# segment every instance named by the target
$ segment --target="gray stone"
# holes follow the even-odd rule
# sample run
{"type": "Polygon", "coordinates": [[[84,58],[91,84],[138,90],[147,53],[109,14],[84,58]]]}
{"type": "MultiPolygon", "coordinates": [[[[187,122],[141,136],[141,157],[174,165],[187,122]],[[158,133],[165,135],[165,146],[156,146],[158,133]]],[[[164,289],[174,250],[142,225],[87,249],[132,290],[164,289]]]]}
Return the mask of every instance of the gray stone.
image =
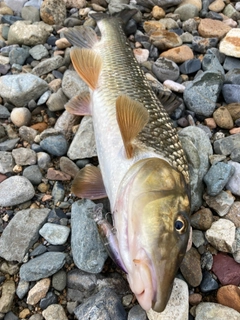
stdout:
{"type": "Polygon", "coordinates": [[[58,302],[58,298],[56,294],[50,291],[50,292],[47,293],[46,297],[42,298],[39,304],[40,308],[43,310],[47,308],[49,306],[53,304],[57,304],[58,302]]]}
{"type": "Polygon", "coordinates": [[[29,55],[29,50],[25,48],[23,48],[17,47],[12,49],[9,54],[10,63],[11,65],[16,64],[23,65],[25,61],[29,55]]]}
{"type": "Polygon", "coordinates": [[[46,104],[47,104],[49,110],[55,112],[55,111],[64,110],[64,106],[68,101],[68,99],[63,92],[62,88],[60,88],[56,93],[52,93],[46,104]]]}
{"type": "Polygon", "coordinates": [[[78,125],[80,121],[80,117],[69,113],[70,112],[64,111],[57,120],[54,127],[57,131],[61,132],[65,137],[66,139],[70,139],[68,138],[72,137],[72,130],[73,126],[78,125]]]}
{"type": "Polygon", "coordinates": [[[0,151],[0,173],[4,174],[9,172],[13,172],[13,168],[15,164],[11,152],[0,151]]]}
{"type": "Polygon", "coordinates": [[[6,107],[2,105],[0,105],[0,118],[2,119],[6,119],[10,117],[10,113],[6,107]]]}
{"type": "Polygon", "coordinates": [[[117,320],[126,320],[127,316],[125,311],[121,303],[120,299],[113,290],[109,289],[102,289],[98,294],[93,295],[84,302],[77,307],[74,311],[74,313],[78,320],[87,319],[92,319],[94,318],[100,320],[112,319],[117,320]]]}
{"type": "Polygon", "coordinates": [[[6,5],[10,7],[14,12],[19,13],[21,12],[23,5],[28,1],[26,0],[6,0],[4,1],[6,5]]]}
{"type": "Polygon", "coordinates": [[[198,248],[202,245],[203,245],[205,244],[205,240],[203,232],[199,230],[193,230],[192,233],[192,241],[195,247],[198,248]]]}
{"type": "Polygon", "coordinates": [[[61,245],[65,243],[66,242],[70,232],[70,229],[67,227],[52,223],[45,223],[41,229],[39,231],[40,235],[47,240],[50,244],[55,245],[61,245]]]}
{"type": "Polygon", "coordinates": [[[39,165],[33,165],[26,167],[23,171],[23,176],[27,178],[33,185],[37,185],[41,183],[43,177],[41,172],[38,166],[39,165]]]}
{"type": "Polygon", "coordinates": [[[19,140],[19,138],[14,138],[16,139],[9,139],[0,143],[0,151],[10,151],[14,149],[19,140]]]}
{"type": "Polygon", "coordinates": [[[234,201],[234,197],[228,193],[224,191],[221,191],[218,195],[213,197],[205,194],[203,196],[204,199],[210,208],[214,209],[219,215],[219,216],[223,216],[227,214],[234,201]]]}
{"type": "Polygon", "coordinates": [[[64,61],[64,60],[61,56],[57,55],[57,56],[52,57],[44,60],[37,65],[37,66],[33,68],[32,73],[32,74],[37,76],[40,77],[40,76],[48,73],[59,68],[63,65],[64,61]]]}
{"type": "Polygon", "coordinates": [[[233,252],[233,257],[236,262],[239,263],[240,263],[240,228],[236,228],[235,241],[236,239],[236,249],[234,253],[233,252]]]}
{"type": "Polygon", "coordinates": [[[4,320],[19,320],[19,318],[11,311],[10,311],[6,314],[5,315],[4,320]]]}
{"type": "Polygon", "coordinates": [[[229,161],[228,163],[235,168],[234,173],[228,182],[226,186],[234,195],[240,195],[240,163],[235,162],[233,161],[229,161]]]}
{"type": "Polygon", "coordinates": [[[36,153],[32,150],[28,148],[21,147],[13,150],[12,149],[12,154],[15,161],[17,165],[33,165],[35,164],[37,160],[36,153]]]}
{"type": "Polygon", "coordinates": [[[39,236],[39,230],[44,223],[47,219],[48,214],[50,210],[46,208],[44,209],[30,209],[18,211],[12,219],[4,230],[0,239],[0,256],[9,261],[15,261],[22,262],[25,255],[34,243],[38,240],[39,236]]]}
{"type": "Polygon", "coordinates": [[[94,135],[92,117],[90,116],[84,116],[81,122],[78,130],[74,137],[70,146],[67,154],[70,159],[73,160],[80,159],[89,158],[93,157],[97,155],[97,152],[95,143],[95,139],[94,135]]]}
{"type": "Polygon", "coordinates": [[[231,177],[234,173],[235,170],[234,167],[229,164],[227,164],[222,162],[218,162],[217,164],[211,166],[211,167],[203,179],[207,186],[207,193],[211,196],[215,196],[221,192],[231,177]]]}
{"type": "Polygon", "coordinates": [[[62,89],[65,95],[70,99],[75,96],[85,91],[89,91],[87,84],[80,78],[76,71],[72,70],[66,70],[66,71],[64,74],[62,81],[62,89]]]}
{"type": "Polygon", "coordinates": [[[40,314],[34,314],[28,319],[31,320],[43,320],[44,319],[42,315],[40,314]]]}
{"type": "Polygon", "coordinates": [[[179,75],[180,74],[178,65],[174,62],[173,61],[166,58],[165,58],[162,57],[158,58],[152,66],[152,70],[155,75],[156,75],[157,79],[163,83],[166,80],[172,80],[174,81],[178,79],[179,75]]]}
{"type": "Polygon", "coordinates": [[[0,300],[0,312],[2,313],[6,313],[11,310],[14,299],[15,293],[15,282],[12,280],[6,280],[3,285],[2,288],[2,292],[0,300]]]}
{"type": "Polygon", "coordinates": [[[61,270],[59,271],[52,276],[52,284],[53,288],[57,290],[58,291],[63,291],[65,289],[67,282],[67,276],[65,271],[63,270],[61,270]]]}
{"type": "Polygon", "coordinates": [[[28,293],[30,284],[29,282],[22,280],[20,280],[17,287],[16,293],[19,298],[19,299],[23,299],[26,294],[28,293]]]}
{"type": "Polygon", "coordinates": [[[35,22],[40,21],[40,13],[39,9],[33,6],[25,6],[21,11],[21,15],[24,20],[29,20],[27,21],[35,22]]]}
{"type": "Polygon", "coordinates": [[[48,308],[44,310],[43,310],[42,314],[45,320],[52,320],[56,319],[61,320],[68,320],[68,319],[62,306],[58,304],[53,304],[49,306],[48,307],[48,308]]]}
{"type": "Polygon", "coordinates": [[[228,155],[236,148],[240,148],[240,133],[236,133],[238,134],[231,135],[227,137],[220,139],[216,140],[213,145],[215,153],[219,154],[228,155]]]}
{"type": "Polygon", "coordinates": [[[49,56],[49,55],[48,51],[44,45],[40,44],[37,45],[33,47],[29,50],[29,54],[34,58],[32,59],[39,60],[40,60],[49,56]]]}
{"type": "Polygon", "coordinates": [[[187,20],[198,16],[199,12],[198,8],[194,5],[190,3],[186,3],[178,7],[174,12],[174,13],[179,15],[182,22],[187,20]]]}
{"type": "Polygon", "coordinates": [[[225,75],[225,72],[218,58],[215,53],[212,49],[208,49],[202,61],[202,67],[203,71],[208,71],[219,72],[223,75],[225,75]]]}
{"type": "Polygon", "coordinates": [[[52,194],[55,206],[58,202],[60,202],[64,200],[65,193],[65,190],[63,185],[60,181],[56,181],[54,184],[52,191],[52,194]]]}
{"type": "Polygon", "coordinates": [[[45,81],[34,75],[28,73],[28,74],[11,75],[7,75],[0,77],[1,97],[5,99],[6,101],[11,103],[17,107],[22,107],[27,105],[30,100],[35,100],[40,96],[48,89],[48,85],[45,81]]]}
{"type": "Polygon", "coordinates": [[[21,138],[25,141],[30,142],[28,143],[32,144],[34,140],[38,133],[37,130],[34,129],[30,127],[25,126],[21,126],[19,129],[19,134],[21,138]]]}
{"type": "Polygon", "coordinates": [[[140,305],[137,305],[133,306],[130,310],[128,314],[128,318],[126,319],[131,320],[147,320],[147,316],[145,310],[142,309],[140,305]]]}
{"type": "Polygon", "coordinates": [[[179,137],[186,155],[189,166],[190,177],[191,197],[191,210],[196,211],[200,207],[202,203],[203,185],[202,181],[204,176],[207,172],[209,168],[209,156],[212,155],[212,147],[210,141],[205,132],[201,129],[193,126],[190,126],[183,129],[179,132],[179,137]]]}
{"type": "Polygon", "coordinates": [[[49,90],[45,92],[39,99],[37,103],[37,105],[40,105],[45,104],[51,94],[51,91],[49,90]]]}
{"type": "Polygon", "coordinates": [[[54,156],[61,156],[65,155],[68,149],[68,144],[65,138],[62,134],[57,134],[59,135],[48,136],[41,141],[40,144],[41,148],[45,151],[54,156]]]}
{"type": "Polygon", "coordinates": [[[229,319],[234,320],[238,320],[240,319],[239,312],[233,309],[226,306],[221,305],[221,304],[209,302],[201,302],[196,308],[196,315],[195,320],[208,320],[212,319],[223,320],[229,319]]]}
{"type": "Polygon", "coordinates": [[[53,29],[52,27],[42,22],[40,22],[36,24],[30,24],[30,21],[17,21],[10,27],[8,35],[8,44],[17,44],[22,45],[33,46],[38,44],[42,44],[46,43],[46,41],[53,29]]]}
{"type": "Polygon", "coordinates": [[[50,158],[49,154],[48,154],[44,152],[38,152],[37,155],[37,160],[38,166],[42,169],[47,170],[50,165],[51,158],[50,158]]]}
{"type": "Polygon", "coordinates": [[[42,255],[35,258],[22,265],[20,269],[20,276],[21,280],[30,281],[36,281],[43,278],[49,277],[61,269],[64,265],[66,256],[65,253],[59,252],[47,252],[43,254],[42,255]]]}
{"type": "Polygon", "coordinates": [[[26,6],[32,6],[37,8],[40,9],[41,5],[43,1],[44,0],[29,0],[23,5],[26,6]]]}
{"type": "Polygon", "coordinates": [[[12,176],[0,183],[0,206],[12,206],[23,203],[31,199],[35,195],[35,191],[32,184],[31,183],[28,179],[22,176],[12,176]]]}
{"type": "Polygon", "coordinates": [[[233,150],[230,155],[231,160],[235,162],[240,162],[240,148],[237,148],[233,149],[233,150]]]}
{"type": "Polygon", "coordinates": [[[238,102],[240,102],[240,93],[239,95],[240,89],[240,85],[236,84],[224,84],[222,88],[222,92],[224,99],[225,100],[227,104],[238,102]]]}
{"type": "Polygon", "coordinates": [[[71,224],[72,226],[71,243],[72,249],[73,259],[77,267],[82,270],[87,272],[94,273],[98,273],[102,270],[104,263],[108,256],[104,246],[101,241],[96,224],[93,219],[90,218],[89,215],[95,207],[95,205],[92,201],[88,200],[82,200],[75,202],[72,206],[71,224]]]}
{"type": "Polygon", "coordinates": [[[216,103],[222,87],[223,81],[223,77],[220,73],[216,72],[209,71],[205,71],[199,75],[199,76],[186,86],[183,96],[185,102],[188,109],[195,112],[196,114],[201,115],[207,117],[211,116],[216,107],[216,103]]]}

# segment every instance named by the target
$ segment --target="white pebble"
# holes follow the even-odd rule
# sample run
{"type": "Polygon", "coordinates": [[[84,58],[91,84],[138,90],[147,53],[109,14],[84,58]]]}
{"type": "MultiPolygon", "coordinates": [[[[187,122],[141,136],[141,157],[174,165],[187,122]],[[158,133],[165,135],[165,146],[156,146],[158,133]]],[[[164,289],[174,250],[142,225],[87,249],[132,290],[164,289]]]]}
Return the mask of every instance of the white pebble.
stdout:
{"type": "Polygon", "coordinates": [[[176,82],[175,82],[171,80],[165,80],[163,83],[163,85],[167,87],[169,89],[176,92],[184,92],[185,88],[185,86],[176,82]]]}
{"type": "Polygon", "coordinates": [[[31,119],[31,113],[28,108],[22,107],[18,107],[20,108],[14,108],[11,113],[11,120],[17,127],[26,126],[28,125],[31,119]]]}

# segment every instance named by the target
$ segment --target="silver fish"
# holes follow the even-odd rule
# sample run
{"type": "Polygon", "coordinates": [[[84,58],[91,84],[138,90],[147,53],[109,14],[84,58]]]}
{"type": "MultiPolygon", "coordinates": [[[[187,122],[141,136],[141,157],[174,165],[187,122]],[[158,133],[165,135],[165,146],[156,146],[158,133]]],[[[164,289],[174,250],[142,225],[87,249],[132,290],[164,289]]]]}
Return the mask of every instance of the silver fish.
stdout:
{"type": "Polygon", "coordinates": [[[80,77],[88,84],[90,92],[73,98],[67,103],[66,108],[69,112],[83,115],[92,114],[100,170],[96,167],[86,167],[79,172],[72,185],[73,193],[82,198],[96,199],[108,196],[110,202],[113,221],[113,227],[100,216],[98,207],[96,220],[100,231],[105,239],[110,256],[125,270],[131,289],[144,310],[152,309],[161,313],[165,308],[170,296],[175,275],[186,251],[190,229],[189,214],[190,216],[189,183],[189,176],[187,162],[177,132],[164,108],[151,88],[133,54],[129,43],[125,36],[120,18],[97,13],[97,24],[101,34],[101,41],[93,29],[83,26],[71,28],[64,35],[75,46],[71,51],[71,60],[80,77]]]}

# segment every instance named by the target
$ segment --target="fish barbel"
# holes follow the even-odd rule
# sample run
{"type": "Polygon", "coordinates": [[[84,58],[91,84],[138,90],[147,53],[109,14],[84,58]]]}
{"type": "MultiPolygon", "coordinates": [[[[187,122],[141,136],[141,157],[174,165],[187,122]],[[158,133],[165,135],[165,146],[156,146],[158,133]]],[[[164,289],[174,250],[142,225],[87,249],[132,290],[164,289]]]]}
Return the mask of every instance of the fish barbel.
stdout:
{"type": "Polygon", "coordinates": [[[100,41],[94,30],[86,26],[75,27],[65,32],[65,36],[74,47],[71,51],[71,60],[80,77],[88,84],[90,91],[73,98],[67,103],[66,108],[71,113],[82,115],[92,114],[96,145],[100,168],[88,166],[78,172],[72,186],[72,192],[82,198],[96,199],[108,196],[110,202],[113,221],[113,227],[100,216],[96,218],[100,232],[105,239],[109,254],[127,274],[130,287],[143,309],[147,310],[152,309],[161,313],[165,308],[170,296],[175,275],[186,251],[190,229],[189,217],[190,207],[188,185],[189,181],[188,168],[184,153],[177,132],[164,108],[150,87],[133,54],[129,43],[124,33],[120,17],[109,17],[104,14],[96,14],[97,25],[101,33],[100,41]]]}

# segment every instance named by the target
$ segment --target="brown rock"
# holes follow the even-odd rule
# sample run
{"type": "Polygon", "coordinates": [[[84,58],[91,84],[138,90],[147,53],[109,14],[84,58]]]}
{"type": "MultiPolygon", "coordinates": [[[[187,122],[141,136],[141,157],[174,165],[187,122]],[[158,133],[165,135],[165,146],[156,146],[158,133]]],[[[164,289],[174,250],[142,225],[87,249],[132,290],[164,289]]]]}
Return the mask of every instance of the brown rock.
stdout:
{"type": "Polygon", "coordinates": [[[53,92],[57,92],[61,87],[62,80],[60,79],[55,79],[53,80],[48,84],[51,91],[52,90],[53,92]]]}
{"type": "Polygon", "coordinates": [[[226,35],[224,39],[220,42],[219,49],[220,52],[226,54],[226,55],[235,57],[240,58],[240,28],[233,28],[227,27],[231,29],[230,30],[226,35]]]}
{"type": "Polygon", "coordinates": [[[49,168],[47,172],[47,179],[52,180],[66,181],[71,180],[71,176],[65,173],[58,170],[52,169],[54,168],[49,168]]]}
{"type": "Polygon", "coordinates": [[[219,38],[217,39],[221,39],[232,29],[224,23],[222,21],[210,19],[206,18],[207,19],[201,19],[200,23],[198,27],[198,31],[200,35],[200,36],[208,38],[215,37],[219,38]]]}
{"type": "Polygon", "coordinates": [[[162,23],[158,21],[151,20],[149,21],[145,21],[143,25],[144,30],[147,34],[151,35],[154,32],[158,32],[165,29],[165,27],[162,23]]]}
{"type": "Polygon", "coordinates": [[[193,247],[186,253],[186,254],[180,266],[180,269],[182,273],[188,284],[189,284],[194,287],[195,287],[199,286],[202,280],[202,273],[200,261],[201,257],[197,250],[193,247]]]}
{"type": "Polygon", "coordinates": [[[211,226],[213,222],[213,216],[211,210],[207,208],[203,208],[198,211],[191,216],[191,224],[193,228],[198,229],[203,231],[208,230],[211,226]]]}
{"type": "Polygon", "coordinates": [[[227,219],[231,220],[234,224],[237,227],[235,228],[240,228],[240,201],[235,201],[231,207],[229,211],[225,217],[227,219]]]}
{"type": "Polygon", "coordinates": [[[80,170],[76,164],[67,157],[61,157],[60,160],[60,164],[59,164],[61,171],[66,173],[72,177],[73,179],[79,171],[80,170]]]}
{"type": "Polygon", "coordinates": [[[45,0],[44,2],[43,0],[40,10],[40,15],[42,20],[47,24],[52,25],[56,24],[57,25],[63,25],[64,21],[66,18],[66,6],[64,0],[45,0]]]}
{"type": "Polygon", "coordinates": [[[186,61],[194,58],[194,55],[192,50],[189,46],[185,45],[181,45],[183,46],[178,46],[180,47],[170,49],[160,54],[160,57],[164,57],[173,61],[176,63],[182,63],[186,61]]]}
{"type": "Polygon", "coordinates": [[[221,106],[213,113],[213,117],[216,123],[220,128],[227,129],[232,129],[234,125],[233,120],[227,108],[223,106],[221,106]]]}
{"type": "Polygon", "coordinates": [[[240,312],[240,290],[237,286],[233,285],[228,285],[220,288],[217,293],[217,297],[218,303],[234,309],[239,312],[240,312]]]}
{"type": "Polygon", "coordinates": [[[204,120],[204,124],[210,128],[211,129],[215,129],[216,127],[217,126],[215,121],[214,118],[205,118],[204,120]]]}
{"type": "Polygon", "coordinates": [[[158,20],[165,17],[165,12],[162,8],[158,6],[154,6],[152,10],[152,15],[154,19],[158,20]]]}
{"type": "Polygon", "coordinates": [[[14,15],[13,10],[2,2],[0,4],[0,14],[3,15],[14,15]]]}
{"type": "Polygon", "coordinates": [[[212,270],[217,277],[221,283],[223,285],[227,285],[231,284],[234,285],[239,286],[240,282],[240,264],[238,263],[231,257],[226,254],[220,253],[216,254],[218,255],[213,256],[213,265],[212,270]]]}
{"type": "Polygon", "coordinates": [[[26,319],[31,313],[29,309],[26,308],[22,310],[19,314],[19,318],[22,319],[26,319]]]}
{"type": "Polygon", "coordinates": [[[197,305],[202,301],[202,297],[201,294],[195,293],[191,294],[189,296],[189,303],[192,305],[197,305]]]}
{"type": "Polygon", "coordinates": [[[151,42],[160,50],[162,51],[167,50],[172,48],[181,46],[182,45],[182,41],[181,39],[176,33],[165,30],[160,30],[162,31],[154,32],[152,33],[150,37],[151,42]]]}
{"type": "Polygon", "coordinates": [[[224,1],[222,0],[217,0],[213,1],[209,6],[208,9],[211,11],[217,12],[221,12],[224,9],[225,5],[224,1]]]}
{"type": "Polygon", "coordinates": [[[37,123],[31,126],[31,128],[32,128],[38,131],[39,132],[43,132],[46,128],[47,130],[48,124],[44,122],[39,122],[41,123],[37,123]]]}
{"type": "Polygon", "coordinates": [[[231,116],[233,120],[234,121],[235,121],[240,118],[240,103],[232,103],[230,104],[229,104],[225,106],[228,110],[231,115],[231,116]]]}
{"type": "Polygon", "coordinates": [[[68,47],[71,47],[71,45],[69,41],[65,38],[61,38],[59,39],[55,42],[55,43],[59,50],[60,49],[64,49],[68,47]]]}
{"type": "Polygon", "coordinates": [[[41,299],[45,297],[49,289],[50,285],[51,282],[49,278],[44,278],[46,279],[42,279],[36,283],[32,289],[28,292],[27,303],[31,305],[37,304],[41,299]]]}

